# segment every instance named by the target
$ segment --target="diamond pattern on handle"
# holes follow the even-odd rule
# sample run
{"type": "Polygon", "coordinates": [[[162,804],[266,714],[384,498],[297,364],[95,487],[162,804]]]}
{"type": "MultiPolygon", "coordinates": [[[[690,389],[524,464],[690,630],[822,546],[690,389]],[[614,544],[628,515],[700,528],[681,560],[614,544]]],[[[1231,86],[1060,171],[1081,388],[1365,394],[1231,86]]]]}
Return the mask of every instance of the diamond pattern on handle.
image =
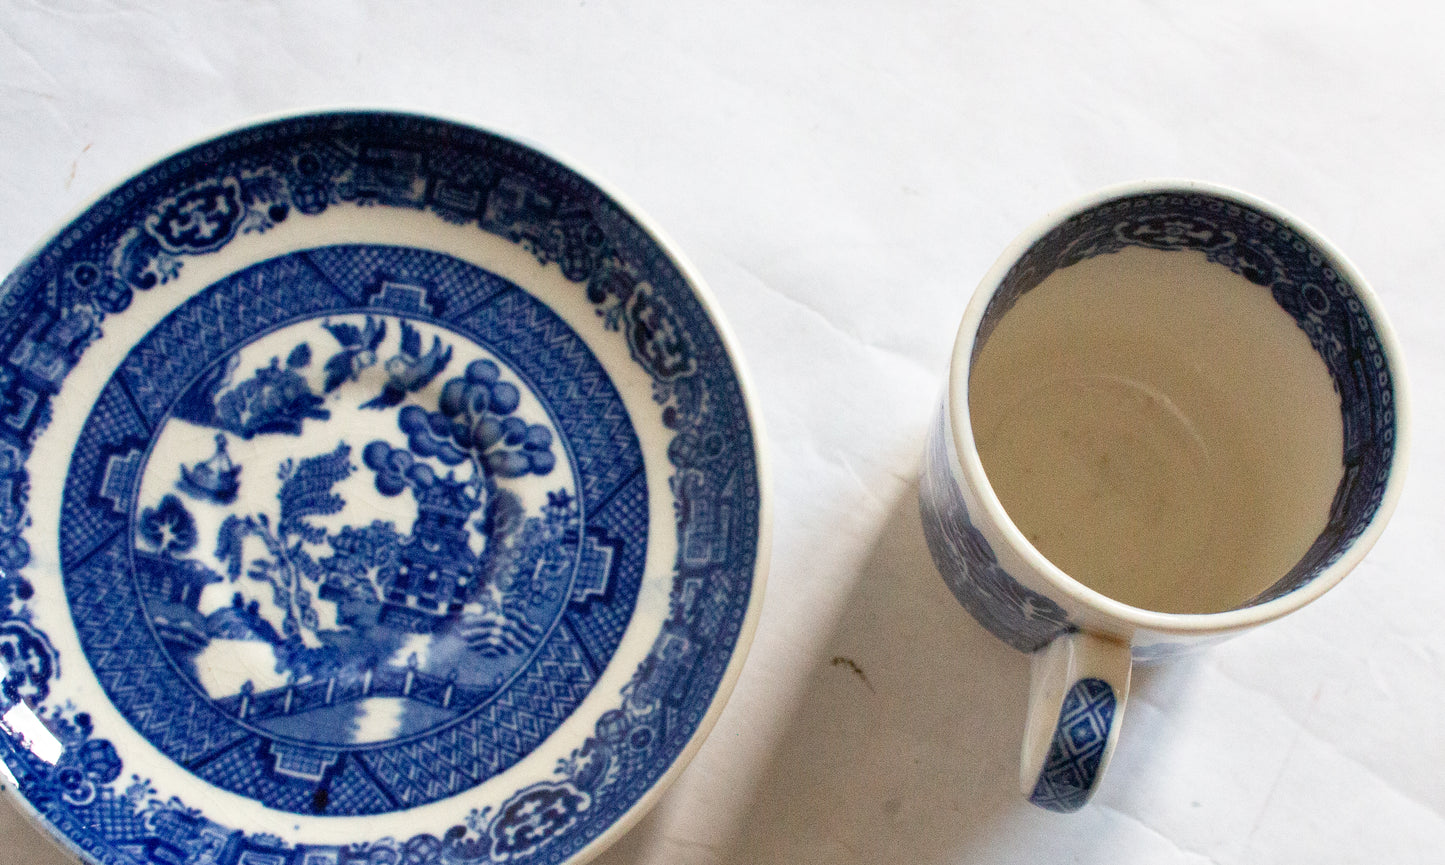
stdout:
{"type": "Polygon", "coordinates": [[[1098,776],[1116,712],[1117,698],[1111,686],[1101,679],[1089,678],[1076,682],[1066,696],[1044,766],[1029,800],[1037,805],[1058,812],[1072,812],[1083,806],[1090,796],[1098,776]]]}

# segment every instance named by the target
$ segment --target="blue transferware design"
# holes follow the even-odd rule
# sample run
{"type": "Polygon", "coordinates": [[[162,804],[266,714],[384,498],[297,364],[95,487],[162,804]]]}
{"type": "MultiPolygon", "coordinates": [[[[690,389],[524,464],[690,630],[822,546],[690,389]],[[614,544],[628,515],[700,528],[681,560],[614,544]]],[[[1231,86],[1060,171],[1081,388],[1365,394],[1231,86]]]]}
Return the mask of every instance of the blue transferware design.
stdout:
{"type": "Polygon", "coordinates": [[[1060,635],[1075,629],[1064,610],[1051,599],[1020,584],[1000,567],[992,547],[970,519],[964,499],[951,471],[952,443],[946,420],[941,414],[927,441],[924,470],[921,478],[920,501],[925,538],[946,584],[971,615],[992,633],[1019,651],[1032,652],[1045,646],[1060,635]]]}
{"type": "MultiPolygon", "coordinates": [[[[1202,252],[1212,261],[1270,289],[1277,303],[1296,320],[1324,361],[1341,397],[1344,426],[1343,474],[1325,528],[1301,560],[1277,582],[1250,602],[1257,605],[1302,587],[1336,561],[1371,521],[1384,495],[1395,441],[1394,387],[1373,326],[1353,290],[1304,238],[1246,205],[1202,195],[1142,194],[1111,200],[1066,220],[1031,246],[1006,274],[983,314],[973,351],[975,358],[999,321],[1022,295],[1059,269],[1131,246],[1202,252]]],[[[930,548],[944,579],[970,612],[994,634],[1021,651],[1035,651],[1073,627],[1055,602],[1025,587],[999,568],[991,547],[970,520],[949,469],[952,442],[942,419],[930,437],[920,499],[930,548]]]]}
{"type": "Polygon", "coordinates": [[[192,465],[180,465],[181,479],[176,483],[179,489],[191,496],[221,505],[233,503],[240,490],[240,466],[233,463],[227,451],[227,437],[219,432],[215,437],[215,451],[211,456],[192,465]]]}
{"type": "Polygon", "coordinates": [[[1030,802],[1052,811],[1072,812],[1083,806],[1090,797],[1107,747],[1117,705],[1117,698],[1111,686],[1100,678],[1085,678],[1075,683],[1066,695],[1042,770],[1030,798],[1030,802]]]}
{"type": "MultiPolygon", "coordinates": [[[[76,451],[110,456],[73,462],[63,509],[62,569],[86,657],[112,702],[155,747],[206,781],[277,809],[340,816],[385,812],[452,796],[508,769],[570,714],[608,663],[641,584],[642,550],[627,549],[632,512],[609,504],[641,497],[641,453],[624,408],[591,354],[543,304],[485,272],[454,263],[427,291],[446,298],[468,282],[495,282],[493,301],[473,308],[467,332],[400,315],[377,303],[346,313],[364,287],[318,276],[306,251],[255,264],[194,296],[143,337],[121,363],[79,438],[76,451]],[[545,348],[530,347],[526,362],[544,384],[534,387],[504,359],[512,344],[479,341],[482,326],[513,330],[548,321],[555,336],[545,348]],[[144,449],[133,488],[131,533],[118,507],[94,504],[112,497],[113,469],[144,449]],[[347,377],[335,380],[336,363],[311,363],[323,348],[393,357],[403,363],[347,363],[347,377]],[[606,486],[577,477],[579,462],[623,468],[606,486]],[[423,364],[439,388],[395,387],[398,376],[423,364]],[[567,434],[597,417],[619,418],[605,436],[567,434]],[[253,285],[268,284],[275,316],[256,312],[253,285]],[[224,498],[224,479],[245,473],[248,494],[224,498]],[[115,595],[116,568],[132,574],[133,594],[115,595]],[[489,737],[471,728],[506,705],[489,737]],[[565,392],[584,379],[597,382],[586,396],[565,392]],[[197,324],[218,315],[236,325],[212,329],[197,324]],[[110,407],[133,408],[128,424],[117,422],[110,407]],[[136,427],[148,430],[149,447],[136,448],[136,427]],[[438,759],[417,763],[409,756],[429,749],[438,759]],[[116,652],[149,642],[155,653],[116,652]],[[401,521],[375,518],[401,510],[401,521]]],[[[425,270],[436,253],[371,246],[393,268],[425,270]]],[[[362,250],[331,246],[324,254],[346,260],[362,250]]]]}
{"type": "Polygon", "coordinates": [[[1326,527],[1303,558],[1283,577],[1249,603],[1258,604],[1279,597],[1305,585],[1336,561],[1370,523],[1384,496],[1395,443],[1394,387],[1378,335],[1355,291],[1305,237],[1243,203],[1200,194],[1150,193],[1118,197],[1069,218],[1031,246],[1007,273],[985,311],[973,350],[975,358],[999,320],[1024,293],[1040,284],[1052,272],[1098,255],[1113,253],[1130,246],[1201,252],[1211,261],[1270,290],[1277,304],[1294,318],[1324,362],[1341,397],[1344,435],[1343,471],[1326,527]]]}
{"type": "MultiPolygon", "coordinates": [[[[48,696],[50,679],[59,674],[59,665],[48,639],[21,617],[0,623],[0,660],[3,664],[4,674],[0,682],[0,693],[7,704],[43,702],[48,696]]],[[[32,591],[27,580],[10,578],[6,580],[4,590],[15,600],[29,599],[32,591]]]]}
{"type": "Polygon", "coordinates": [[[709,711],[751,606],[760,518],[755,445],[740,387],[708,314],[664,249],[587,180],[523,147],[469,128],[415,116],[363,113],[309,116],[240,131],[169,159],[107,196],[10,277],[0,294],[0,711],[8,720],[0,754],[24,799],[72,848],[99,863],[563,862],[612,827],[675,762],[709,711]],[[197,258],[231,250],[240,239],[341,209],[365,219],[423,211],[511,242],[570,281],[653,390],[655,428],[666,430],[676,550],[670,573],[646,574],[650,490],[636,423],[592,349],[539,295],[449,254],[373,243],[311,246],[243,266],[184,298],[142,333],[125,322],[139,292],[163,293],[197,258]],[[59,574],[35,570],[28,541],[30,475],[60,468],[28,464],[31,449],[52,432],[52,403],[67,400],[70,372],[95,342],[121,340],[120,361],[82,412],[60,500],[59,574]],[[176,771],[300,821],[385,814],[444,805],[491,779],[518,783],[509,795],[456,810],[452,823],[410,822],[411,833],[324,844],[277,824],[276,835],[174,793],[176,771]],[[542,777],[509,769],[562,724],[609,666],[646,580],[661,580],[671,598],[655,638],[589,735],[542,777]],[[147,764],[131,753],[133,734],[100,726],[67,678],[89,670],[124,722],[174,765],[147,764]],[[63,590],[82,657],[58,653],[47,614],[63,590]]]}

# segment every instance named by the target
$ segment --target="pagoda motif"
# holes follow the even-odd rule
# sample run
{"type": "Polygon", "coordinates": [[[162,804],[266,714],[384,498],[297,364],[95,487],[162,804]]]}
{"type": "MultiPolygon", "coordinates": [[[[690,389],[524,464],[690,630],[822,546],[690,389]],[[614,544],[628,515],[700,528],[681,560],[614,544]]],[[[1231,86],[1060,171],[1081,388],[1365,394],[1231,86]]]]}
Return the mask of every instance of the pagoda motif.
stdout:
{"type": "Polygon", "coordinates": [[[396,562],[382,571],[379,578],[385,599],[380,621],[420,633],[433,632],[446,620],[460,613],[466,605],[478,599],[483,588],[483,573],[480,559],[470,548],[466,522],[481,504],[469,483],[436,477],[431,484],[415,489],[417,515],[411,537],[402,543],[396,562]]]}

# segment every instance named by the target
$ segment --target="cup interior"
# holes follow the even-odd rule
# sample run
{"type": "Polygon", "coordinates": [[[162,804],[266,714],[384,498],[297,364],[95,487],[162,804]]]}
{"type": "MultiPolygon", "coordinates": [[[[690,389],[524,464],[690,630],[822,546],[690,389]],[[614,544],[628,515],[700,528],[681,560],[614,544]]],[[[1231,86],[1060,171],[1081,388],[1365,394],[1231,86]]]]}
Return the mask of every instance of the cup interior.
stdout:
{"type": "MultiPolygon", "coordinates": [[[[1128,605],[1159,612],[1225,612],[1264,604],[1314,584],[1346,555],[1382,516],[1397,455],[1401,383],[1391,337],[1371,292],[1348,263],[1313,232],[1260,202],[1218,189],[1152,189],[1104,198],[1074,212],[1032,241],[1002,278],[984,308],[971,348],[970,402],[990,361],[990,342],[999,353],[1018,327],[1038,327],[1014,368],[1000,375],[1025,379],[1080,331],[1094,326],[1099,338],[1076,357],[1055,359],[1071,373],[1064,381],[1022,384],[1010,407],[1035,419],[1051,417],[1065,439],[1078,431],[1068,414],[1104,411],[1125,419],[1096,436],[1087,457],[1108,463],[1103,472],[1126,485],[1152,474],[1158,482],[1132,490],[1139,495],[1174,497],[1172,506],[1139,497],[1141,519],[1154,520],[1165,541],[1129,531],[1109,549],[1097,550],[1105,537],[1071,528],[1073,548],[1054,554],[1028,528],[1028,504],[1011,505],[1003,492],[1001,463],[989,463],[979,412],[972,412],[973,431],[989,479],[1010,518],[1034,546],[1072,578],[1078,579],[1062,559],[1095,553],[1114,560],[1133,554],[1145,571],[1164,559],[1219,556],[1217,523],[1242,526],[1278,518],[1251,513],[1239,492],[1226,490],[1203,512],[1199,501],[1229,475],[1212,456],[1228,449],[1208,429],[1211,399],[1273,445],[1250,445],[1255,463],[1235,466],[1240,491],[1272,486],[1308,519],[1293,546],[1268,539],[1250,541],[1275,557],[1262,560],[1268,578],[1185,607],[1080,581],[1128,605]],[[1166,340],[1160,356],[1185,357],[1182,374],[1203,378],[1195,405],[1127,370],[1152,368],[1151,362],[1110,342],[1132,328],[1166,340]],[[1166,302],[1134,297],[1107,311],[1081,293],[1066,301],[1053,289],[1088,272],[1112,286],[1118,273],[1151,272],[1166,302]],[[1283,323],[1273,337],[1262,332],[1254,342],[1219,341],[1269,316],[1283,323]],[[1302,396],[1284,365],[1301,362],[1316,370],[1314,396],[1302,396]],[[1074,303],[1056,314],[1053,332],[1033,306],[1074,303]],[[1253,307],[1220,314],[1223,295],[1229,293],[1253,307]],[[1114,352],[1123,366],[1091,368],[1098,355],[1114,352]],[[1151,405],[1158,420],[1129,419],[1129,411],[1151,405]]],[[[1092,508],[1100,495],[1129,494],[1101,481],[1096,464],[1085,479],[1039,505],[1042,510],[1092,508]]],[[[1058,447],[1004,424],[1000,453],[1058,447]]]]}

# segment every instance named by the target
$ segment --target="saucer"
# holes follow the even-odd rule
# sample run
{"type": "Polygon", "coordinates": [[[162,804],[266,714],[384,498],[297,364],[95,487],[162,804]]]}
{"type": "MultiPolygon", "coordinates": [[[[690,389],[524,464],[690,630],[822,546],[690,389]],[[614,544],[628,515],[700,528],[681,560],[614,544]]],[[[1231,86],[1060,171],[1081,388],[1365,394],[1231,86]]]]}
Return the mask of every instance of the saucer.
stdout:
{"type": "Polygon", "coordinates": [[[646,222],[580,173],[529,146],[454,122],[400,113],[348,112],[293,117],[232,132],[163,160],[104,196],[16,269],[0,290],[0,770],[27,810],[72,852],[93,863],[254,864],[576,862],[594,855],[636,820],[700,745],[737,677],[760,605],[768,532],[757,425],[726,329],[700,281],[646,222]]]}

